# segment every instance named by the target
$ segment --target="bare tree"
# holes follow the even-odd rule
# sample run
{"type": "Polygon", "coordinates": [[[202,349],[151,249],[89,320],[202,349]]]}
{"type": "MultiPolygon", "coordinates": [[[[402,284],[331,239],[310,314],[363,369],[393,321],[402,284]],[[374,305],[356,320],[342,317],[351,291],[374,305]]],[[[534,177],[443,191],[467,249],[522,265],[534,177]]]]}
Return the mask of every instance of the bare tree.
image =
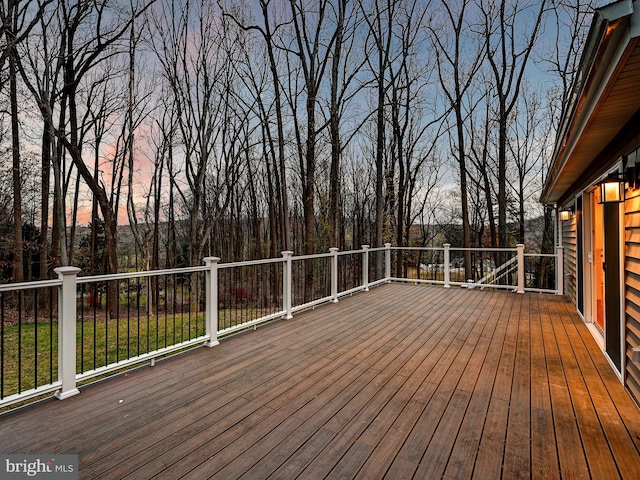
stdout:
{"type": "Polygon", "coordinates": [[[239,160],[238,137],[242,132],[237,127],[238,118],[234,112],[233,82],[237,82],[230,67],[233,58],[223,44],[233,45],[238,32],[232,29],[229,21],[220,22],[220,14],[210,2],[204,1],[183,3],[171,0],[160,2],[158,11],[153,14],[150,20],[154,30],[153,45],[177,110],[176,118],[177,136],[183,159],[182,167],[175,164],[176,154],[172,154],[173,161],[170,170],[180,171],[187,188],[182,188],[179,181],[174,184],[188,215],[187,252],[185,260],[193,264],[199,263],[211,232],[222,218],[231,200],[239,160]]]}
{"type": "MultiPolygon", "coordinates": [[[[270,126],[270,121],[272,117],[271,110],[264,99],[268,90],[266,77],[254,63],[255,58],[244,48],[243,52],[244,64],[244,71],[238,69],[240,78],[244,81],[251,96],[250,102],[245,101],[244,97],[237,98],[240,103],[245,102],[247,108],[251,109],[258,120],[260,127],[260,139],[264,170],[253,167],[251,156],[246,159],[252,197],[257,197],[257,193],[252,187],[256,185],[253,179],[258,170],[262,172],[263,181],[266,182],[266,193],[269,225],[270,251],[271,257],[278,256],[278,245],[287,246],[289,233],[281,231],[282,225],[282,204],[283,196],[279,193],[281,184],[278,172],[278,152],[270,126]]],[[[258,222],[257,213],[254,209],[254,222],[258,222]]],[[[252,203],[252,209],[257,202],[257,198],[252,203]]],[[[247,148],[248,155],[250,148],[247,148]]]]}
{"type": "MultiPolygon", "coordinates": [[[[335,41],[334,31],[328,34],[329,43],[327,43],[328,10],[331,6],[328,0],[322,0],[313,4],[290,0],[289,4],[293,34],[292,46],[288,47],[289,61],[296,61],[295,68],[300,68],[301,78],[301,92],[289,91],[289,103],[295,113],[300,114],[293,104],[298,102],[300,94],[304,94],[304,119],[296,116],[296,132],[298,143],[300,175],[302,186],[302,200],[304,220],[304,253],[314,253],[316,246],[316,221],[315,198],[316,190],[317,146],[318,135],[322,127],[317,125],[318,102],[325,72],[329,66],[331,44],[335,41]],[[305,138],[300,134],[304,131],[305,138]]],[[[312,272],[308,272],[308,278],[312,272]]]]}
{"type": "MultiPolygon", "coordinates": [[[[474,173],[468,176],[476,183],[478,192],[482,192],[483,202],[477,201],[479,208],[483,209],[489,225],[489,241],[492,248],[497,248],[497,233],[495,213],[495,193],[492,164],[490,158],[493,154],[493,149],[495,142],[495,136],[490,124],[492,116],[490,102],[483,99],[489,92],[485,92],[483,97],[477,99],[469,98],[468,103],[474,104],[467,107],[469,114],[466,124],[470,141],[468,158],[472,161],[469,170],[474,173]]],[[[482,246],[483,232],[486,222],[478,223],[477,233],[478,237],[477,245],[482,246]]]]}
{"type": "MultiPolygon", "coordinates": [[[[18,94],[18,77],[20,66],[20,58],[18,54],[18,44],[25,39],[40,20],[46,7],[51,0],[40,2],[36,5],[30,0],[25,1],[17,0],[9,0],[0,2],[0,37],[5,41],[0,56],[0,72],[3,68],[4,64],[8,63],[9,103],[10,107],[12,150],[13,217],[13,258],[12,279],[17,282],[21,282],[24,278],[23,267],[23,252],[21,170],[20,136],[18,94]]],[[[0,86],[4,82],[0,81],[0,86]]]]}
{"type": "MultiPolygon", "coordinates": [[[[122,146],[121,155],[127,159],[122,162],[126,165],[127,175],[127,214],[130,226],[136,245],[136,251],[142,253],[144,269],[150,269],[151,257],[149,239],[153,227],[149,217],[149,212],[151,195],[147,195],[147,200],[141,216],[145,221],[140,225],[136,197],[136,191],[145,189],[141,185],[137,185],[134,181],[136,170],[139,166],[136,157],[137,150],[135,133],[150,114],[152,93],[154,89],[155,80],[138,74],[149,70],[148,66],[142,60],[138,50],[146,31],[144,21],[140,26],[131,21],[128,43],[127,107],[120,138],[122,146]]],[[[135,6],[132,2],[130,6],[132,18],[136,17],[135,6]]]]}
{"type": "Polygon", "coordinates": [[[350,220],[352,244],[350,248],[357,248],[364,244],[372,245],[373,235],[375,203],[374,194],[375,170],[371,168],[374,150],[367,140],[356,141],[349,149],[351,154],[345,156],[343,167],[343,177],[341,202],[345,210],[345,216],[350,220]]]}
{"type": "MultiPolygon", "coordinates": [[[[61,33],[63,37],[64,75],[63,101],[61,108],[61,120],[56,134],[61,143],[69,154],[78,173],[96,198],[104,221],[106,259],[108,272],[118,272],[117,229],[117,196],[110,196],[103,182],[89,168],[84,160],[82,147],[83,131],[78,105],[79,95],[79,87],[82,81],[96,66],[117,54],[119,43],[128,30],[135,17],[128,15],[121,17],[113,2],[106,0],[99,2],[88,1],[71,4],[60,2],[61,33]],[[65,110],[67,114],[67,121],[63,121],[65,110]]],[[[109,301],[110,315],[114,315],[117,307],[117,292],[112,288],[109,301]]],[[[146,4],[136,15],[145,10],[151,4],[146,4]]]]}
{"type": "MultiPolygon", "coordinates": [[[[408,246],[411,223],[415,217],[412,213],[413,195],[419,177],[424,173],[424,169],[431,158],[438,134],[429,142],[424,140],[432,126],[441,124],[442,118],[437,116],[427,121],[424,94],[424,90],[428,85],[431,66],[427,59],[430,52],[423,49],[420,41],[424,28],[424,23],[429,5],[422,2],[407,2],[400,5],[395,36],[398,41],[398,54],[389,65],[389,84],[387,93],[389,109],[389,121],[392,133],[390,148],[392,171],[397,170],[397,179],[388,174],[387,189],[389,193],[397,184],[397,194],[391,194],[395,207],[395,244],[408,246]],[[419,55],[423,58],[420,62],[416,60],[419,55]]],[[[398,253],[397,267],[399,276],[405,274],[402,251],[398,253]]]]}
{"type": "Polygon", "coordinates": [[[579,66],[582,51],[586,38],[591,17],[598,2],[594,0],[550,0],[549,4],[550,10],[546,24],[551,26],[547,35],[552,40],[538,58],[540,64],[548,66],[549,71],[559,83],[557,88],[550,89],[552,94],[548,99],[555,111],[557,121],[564,116],[566,108],[570,105],[569,98],[572,83],[579,66]]]}
{"type": "MultiPolygon", "coordinates": [[[[264,129],[263,136],[265,150],[272,159],[273,167],[267,166],[268,177],[270,192],[270,217],[275,219],[276,211],[274,199],[278,206],[277,212],[279,229],[274,228],[275,224],[271,223],[272,251],[273,256],[277,251],[277,235],[279,230],[282,250],[288,250],[290,243],[289,215],[285,151],[284,113],[277,57],[278,48],[276,34],[287,22],[281,23],[277,21],[272,25],[273,8],[271,8],[272,0],[259,0],[260,9],[262,16],[262,24],[248,24],[241,6],[233,4],[225,4],[223,9],[224,15],[230,18],[245,31],[257,31],[264,41],[273,92],[273,107],[276,118],[276,128],[275,141],[270,127],[270,123],[265,102],[262,94],[257,95],[256,99],[264,129]]],[[[263,92],[264,85],[258,85],[254,80],[260,78],[250,74],[244,81],[252,83],[250,91],[257,92],[263,92]]],[[[251,71],[252,65],[248,65],[251,71]]],[[[244,48],[246,54],[248,49],[244,48]]]]}
{"type": "MultiPolygon", "coordinates": [[[[62,49],[61,25],[58,21],[59,9],[47,9],[44,13],[28,40],[21,45],[19,66],[22,80],[39,107],[43,123],[41,148],[42,166],[40,254],[42,258],[49,258],[48,262],[41,261],[40,272],[41,279],[53,274],[53,268],[61,264],[67,266],[68,260],[66,242],[63,174],[62,157],[62,148],[55,135],[54,128],[54,114],[56,107],[61,101],[61,81],[64,58],[60,53],[62,49]],[[49,201],[50,187],[50,174],[53,167],[53,204],[50,253],[47,248],[48,238],[49,201]]],[[[59,117],[64,118],[62,110],[59,117]]]]}
{"type": "Polygon", "coordinates": [[[545,143],[540,140],[546,132],[542,130],[544,123],[542,118],[544,114],[539,96],[532,89],[526,82],[522,90],[523,94],[520,101],[513,111],[511,120],[509,124],[509,138],[508,149],[509,155],[512,159],[516,177],[515,182],[508,182],[511,187],[512,194],[517,200],[517,209],[516,216],[518,224],[517,243],[525,244],[525,205],[538,192],[532,188],[534,183],[538,177],[544,161],[544,156],[548,154],[545,148],[545,143]]]}
{"type": "MultiPolygon", "coordinates": [[[[56,42],[59,36],[51,35],[55,17],[52,12],[43,12],[38,23],[21,49],[20,57],[23,61],[19,63],[22,80],[38,105],[43,122],[41,146],[41,162],[42,168],[40,214],[40,278],[47,278],[58,264],[59,253],[52,247],[50,256],[48,248],[49,228],[49,203],[51,176],[52,158],[55,147],[55,138],[52,121],[53,117],[53,106],[56,102],[58,92],[57,87],[61,75],[62,61],[60,57],[56,60],[55,53],[60,49],[56,42]]],[[[62,209],[60,196],[62,191],[59,180],[54,178],[55,185],[54,190],[54,214],[62,209]]],[[[43,295],[43,309],[47,304],[46,299],[43,295]]],[[[53,236],[61,238],[59,230],[53,236]]]]}
{"type": "Polygon", "coordinates": [[[284,162],[284,132],[282,122],[282,104],[275,56],[273,35],[270,28],[270,19],[268,15],[268,3],[261,2],[261,6],[265,20],[265,28],[256,25],[246,26],[245,22],[249,21],[241,7],[236,5],[225,7],[224,15],[232,20],[246,32],[259,32],[260,43],[254,43],[255,37],[248,35],[239,35],[233,47],[236,54],[236,61],[231,65],[237,77],[242,83],[237,93],[236,102],[258,122],[259,139],[254,146],[246,135],[243,151],[245,156],[244,165],[248,179],[246,190],[251,198],[248,207],[251,213],[251,223],[254,231],[253,240],[256,250],[255,254],[259,255],[263,246],[259,227],[261,221],[258,210],[258,185],[265,184],[264,188],[266,197],[270,254],[274,257],[278,255],[278,248],[289,244],[287,226],[290,220],[282,218],[288,215],[288,207],[283,205],[283,199],[287,199],[288,195],[282,191],[282,186],[287,184],[286,178],[281,178],[284,171],[280,169],[284,162]],[[261,148],[262,154],[256,154],[258,144],[261,148]],[[276,132],[272,132],[272,126],[275,122],[276,132]],[[257,162],[255,156],[262,160],[257,162]]]}
{"type": "Polygon", "coordinates": [[[498,192],[497,200],[498,206],[498,230],[499,244],[502,248],[508,245],[507,230],[507,164],[508,124],[511,114],[519,99],[523,79],[533,50],[539,39],[543,19],[548,7],[545,0],[536,5],[526,5],[522,2],[515,1],[508,4],[502,0],[484,0],[480,4],[483,21],[482,29],[489,68],[492,73],[497,115],[495,119],[498,133],[497,168],[498,192]]]}
{"type": "Polygon", "coordinates": [[[343,151],[363,124],[362,120],[356,122],[349,131],[343,120],[354,98],[364,86],[364,82],[359,81],[359,75],[366,61],[361,53],[355,50],[360,40],[359,36],[360,26],[362,22],[362,13],[355,2],[348,0],[338,0],[333,10],[334,14],[335,29],[332,37],[333,47],[331,54],[330,95],[328,110],[329,136],[331,147],[331,156],[329,180],[329,218],[331,245],[340,248],[344,248],[344,238],[340,234],[341,230],[341,210],[340,206],[341,178],[341,167],[343,151]]]}
{"type": "MultiPolygon", "coordinates": [[[[472,85],[477,79],[476,75],[480,67],[485,51],[481,42],[474,42],[466,36],[472,30],[470,21],[472,1],[464,0],[457,11],[450,6],[450,2],[442,1],[441,23],[433,23],[430,29],[432,42],[433,42],[440,85],[454,116],[454,133],[452,139],[452,154],[457,160],[460,183],[460,191],[463,238],[462,246],[466,249],[471,247],[468,195],[467,168],[467,143],[465,127],[466,114],[464,101],[472,85]],[[474,45],[469,49],[468,44],[474,45]]],[[[471,252],[467,250],[464,253],[465,263],[465,278],[472,278],[471,252]]]]}
{"type": "MultiPolygon", "coordinates": [[[[396,1],[388,0],[386,3],[375,1],[370,3],[360,2],[368,28],[368,33],[365,48],[365,54],[369,61],[369,69],[373,76],[373,83],[375,91],[376,132],[375,141],[376,146],[375,155],[375,170],[376,174],[375,187],[375,225],[374,246],[381,246],[384,242],[384,213],[385,201],[383,190],[385,173],[384,164],[386,138],[385,127],[385,108],[387,85],[387,74],[392,56],[393,34],[392,24],[396,14],[396,1]]],[[[383,262],[376,262],[381,267],[383,262]]]]}

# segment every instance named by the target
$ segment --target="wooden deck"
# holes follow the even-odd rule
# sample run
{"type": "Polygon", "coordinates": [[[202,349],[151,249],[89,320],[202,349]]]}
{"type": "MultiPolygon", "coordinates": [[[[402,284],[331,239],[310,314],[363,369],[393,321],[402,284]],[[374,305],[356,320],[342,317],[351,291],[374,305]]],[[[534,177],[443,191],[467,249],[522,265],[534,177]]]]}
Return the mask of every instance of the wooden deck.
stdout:
{"type": "Polygon", "coordinates": [[[478,479],[555,478],[640,479],[640,412],[625,391],[571,304],[557,296],[389,284],[295,316],[222,341],[216,348],[202,348],[82,389],[82,394],[64,401],[52,400],[0,417],[0,453],[79,453],[80,478],[217,478],[226,479],[301,478],[478,479]]]}

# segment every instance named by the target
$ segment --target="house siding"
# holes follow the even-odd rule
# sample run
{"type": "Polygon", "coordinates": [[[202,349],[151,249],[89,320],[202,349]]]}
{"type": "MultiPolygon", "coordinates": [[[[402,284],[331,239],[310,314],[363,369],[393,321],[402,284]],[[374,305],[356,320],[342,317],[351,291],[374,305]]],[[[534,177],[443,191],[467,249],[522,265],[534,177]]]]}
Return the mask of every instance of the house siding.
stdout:
{"type": "Polygon", "coordinates": [[[625,203],[625,323],[626,386],[636,402],[640,405],[640,368],[631,361],[631,352],[634,347],[640,346],[640,189],[627,190],[627,199],[625,203]]]}
{"type": "Polygon", "coordinates": [[[562,243],[564,247],[564,292],[573,303],[577,305],[576,298],[576,279],[577,275],[576,264],[577,252],[576,219],[576,215],[572,215],[570,220],[562,222],[562,243]]]}

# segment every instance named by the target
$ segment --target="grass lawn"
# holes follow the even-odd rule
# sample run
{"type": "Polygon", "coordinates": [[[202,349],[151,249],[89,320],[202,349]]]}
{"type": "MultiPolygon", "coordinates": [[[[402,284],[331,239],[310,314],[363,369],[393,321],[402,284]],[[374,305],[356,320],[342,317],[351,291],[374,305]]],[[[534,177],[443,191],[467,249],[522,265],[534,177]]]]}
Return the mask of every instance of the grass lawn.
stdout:
{"type": "MultiPolygon", "coordinates": [[[[76,321],[77,348],[76,353],[77,364],[76,371],[82,373],[206,335],[204,312],[161,313],[157,315],[122,317],[118,320],[106,320],[103,310],[94,316],[92,312],[86,311],[84,321],[76,321]]],[[[50,322],[26,323],[4,327],[4,334],[0,340],[0,398],[52,383],[58,379],[58,324],[55,320],[50,322]]],[[[273,313],[260,309],[225,309],[219,311],[219,328],[227,328],[273,313]]]]}

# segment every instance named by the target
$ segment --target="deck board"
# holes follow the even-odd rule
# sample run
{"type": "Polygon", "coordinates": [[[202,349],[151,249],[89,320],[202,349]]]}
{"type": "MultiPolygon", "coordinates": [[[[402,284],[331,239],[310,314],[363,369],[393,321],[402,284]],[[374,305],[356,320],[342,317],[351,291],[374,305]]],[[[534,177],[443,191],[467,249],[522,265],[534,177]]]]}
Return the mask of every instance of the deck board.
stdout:
{"type": "Polygon", "coordinates": [[[219,346],[192,351],[81,389],[81,394],[61,402],[54,399],[0,416],[0,451],[30,453],[78,453],[81,478],[129,479],[178,478],[264,479],[269,478],[458,478],[636,478],[640,468],[640,413],[568,301],[556,296],[394,284],[388,284],[250,331],[222,340],[219,346]]]}
{"type": "Polygon", "coordinates": [[[497,296],[486,303],[490,308],[484,330],[479,343],[474,350],[471,366],[466,368],[458,388],[472,393],[467,411],[451,453],[445,473],[445,477],[463,479],[472,477],[475,464],[470,458],[475,459],[479,446],[492,392],[498,360],[502,344],[501,334],[506,326],[506,322],[500,321],[502,309],[508,296],[497,296]]]}
{"type": "Polygon", "coordinates": [[[551,480],[560,478],[560,471],[552,412],[549,372],[547,365],[544,340],[545,329],[544,325],[548,318],[548,312],[540,306],[539,302],[532,302],[530,310],[530,323],[529,327],[531,344],[531,456],[537,460],[532,463],[531,479],[542,480],[551,480]]]}
{"type": "Polygon", "coordinates": [[[516,314],[517,320],[517,335],[515,341],[515,351],[513,363],[513,378],[511,391],[504,460],[504,475],[508,478],[531,478],[531,435],[530,431],[531,417],[531,373],[530,330],[530,317],[529,302],[532,295],[526,295],[522,299],[519,310],[516,314]]]}

